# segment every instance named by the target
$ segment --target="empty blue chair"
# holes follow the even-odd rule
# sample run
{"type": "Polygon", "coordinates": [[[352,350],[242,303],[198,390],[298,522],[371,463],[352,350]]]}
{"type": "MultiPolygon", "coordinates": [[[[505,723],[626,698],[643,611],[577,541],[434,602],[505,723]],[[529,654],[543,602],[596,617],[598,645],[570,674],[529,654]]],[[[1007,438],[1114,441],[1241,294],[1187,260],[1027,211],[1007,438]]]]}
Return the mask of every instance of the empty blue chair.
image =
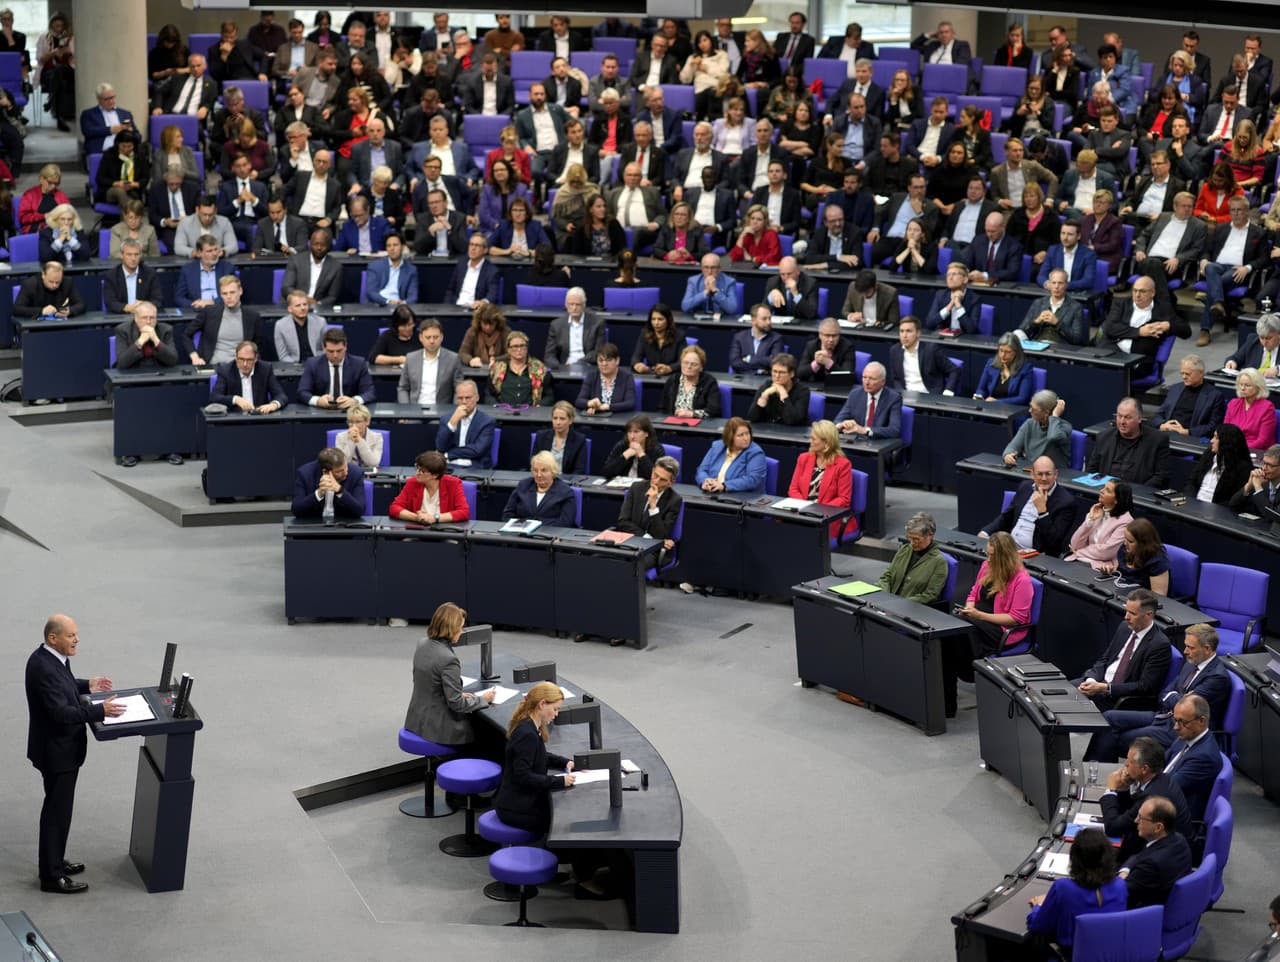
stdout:
{"type": "Polygon", "coordinates": [[[828,316],[827,311],[829,303],[829,289],[825,286],[821,286],[818,291],[818,317],[823,318],[828,316]]]}
{"type": "Polygon", "coordinates": [[[1035,648],[1035,631],[1039,621],[1043,591],[1043,582],[1038,578],[1032,576],[1033,597],[1029,621],[1025,624],[1008,626],[1002,631],[1001,646],[996,655],[1003,656],[1032,652],[1035,648]],[[1026,633],[1021,640],[1011,645],[1008,644],[1009,636],[1025,628],[1026,633]]]}
{"type": "Polygon", "coordinates": [[[661,292],[659,287],[615,288],[609,287],[604,290],[604,310],[609,311],[623,311],[637,313],[646,313],[657,303],[661,300],[661,292]]]}
{"type": "Polygon", "coordinates": [[[910,47],[884,46],[877,46],[878,60],[897,61],[902,69],[906,69],[914,81],[920,77],[921,59],[920,52],[910,47]]]}
{"type": "Polygon", "coordinates": [[[544,287],[532,285],[516,284],[516,302],[518,308],[552,308],[563,309],[567,293],[570,288],[550,287],[544,287]]]}
{"type": "Polygon", "coordinates": [[[1087,439],[1085,432],[1073,429],[1071,433],[1069,460],[1069,466],[1075,470],[1083,470],[1087,439]]]}
{"type": "Polygon", "coordinates": [[[1165,905],[1161,942],[1165,960],[1180,958],[1190,950],[1200,932],[1200,916],[1209,906],[1212,886],[1217,870],[1217,856],[1211,853],[1205,855],[1199,867],[1175,882],[1165,905]]]}
{"type": "MultiPolygon", "coordinates": [[[[1228,672],[1232,690],[1221,722],[1222,730],[1217,735],[1220,747],[1232,763],[1236,759],[1235,740],[1243,723],[1246,700],[1246,691],[1243,681],[1233,672],[1228,672]]],[[[1229,764],[1225,767],[1230,768],[1229,764]]]]}
{"type": "Polygon", "coordinates": [[[771,495],[777,495],[777,483],[778,479],[779,463],[778,459],[766,456],[766,470],[765,493],[771,495]]]}
{"type": "Polygon", "coordinates": [[[673,568],[678,562],[678,555],[679,543],[682,537],[685,503],[682,501],[678,515],[670,536],[675,545],[669,555],[667,561],[658,567],[647,569],[646,574],[646,581],[654,581],[659,574],[673,568]]]}
{"type": "Polygon", "coordinates": [[[1028,78],[1027,71],[1019,67],[1004,67],[993,65],[986,65],[982,68],[980,87],[983,96],[999,98],[1003,107],[1009,110],[1004,115],[1006,119],[1023,96],[1028,78]]]}
{"type": "Polygon", "coordinates": [[[511,119],[506,115],[498,115],[466,114],[463,124],[463,137],[474,153],[481,152],[485,153],[500,146],[501,142],[500,134],[503,127],[510,125],[511,119]]]}
{"type": "Polygon", "coordinates": [[[1016,493],[1014,490],[1004,490],[1002,498],[1001,510],[1002,512],[1008,509],[1014,498],[1016,493]]]}
{"type": "Polygon", "coordinates": [[[38,234],[32,234],[15,234],[11,236],[8,242],[11,263],[15,264],[24,263],[39,263],[39,239],[38,234]]]}
{"type": "MultiPolygon", "coordinates": [[[[200,119],[192,115],[182,114],[162,114],[153,116],[149,120],[150,143],[154,149],[160,146],[160,137],[165,127],[170,126],[176,126],[182,131],[184,144],[195,151],[197,158],[202,157],[202,152],[196,148],[200,141],[200,119]]],[[[194,45],[191,50],[196,53],[194,45]]]]}
{"type": "Polygon", "coordinates": [[[937,95],[947,96],[955,109],[955,100],[966,92],[969,78],[969,66],[964,64],[937,64],[927,63],[923,65],[921,76],[921,85],[925,101],[929,102],[937,95]]]}
{"type": "Polygon", "coordinates": [[[553,55],[550,51],[528,50],[510,52],[510,75],[513,81],[521,80],[528,81],[541,81],[550,74],[553,55]]]}
{"type": "Polygon", "coordinates": [[[1043,368],[1033,366],[1031,369],[1033,388],[1033,394],[1045,389],[1047,373],[1043,368]]]}
{"type": "Polygon", "coordinates": [[[674,458],[680,466],[675,478],[676,483],[680,483],[684,463],[682,446],[663,443],[662,446],[665,456],[674,458]]]}
{"type": "Polygon", "coordinates": [[[1076,962],[1151,962],[1160,956],[1164,911],[1163,906],[1154,905],[1126,911],[1086,914],[1077,916],[1074,927],[1071,957],[1076,962]]]}
{"type": "MultiPolygon", "coordinates": [[[[496,812],[492,809],[481,814],[478,820],[478,831],[481,837],[501,847],[507,847],[515,845],[530,845],[536,842],[539,837],[534,833],[502,822],[496,812]]],[[[520,895],[518,887],[494,880],[484,887],[485,896],[496,901],[519,901],[520,895]]],[[[532,896],[536,893],[536,889],[528,893],[532,896]]]]}
{"type": "Polygon", "coordinates": [[[469,511],[469,518],[473,520],[477,518],[477,483],[473,481],[463,480],[462,484],[469,511]]]}
{"type": "MultiPolygon", "coordinates": [[[[602,49],[597,50],[572,52],[570,59],[571,65],[576,68],[581,70],[589,77],[593,77],[601,72],[601,64],[606,51],[602,49]]],[[[616,38],[595,38],[599,40],[616,38]]],[[[625,75],[622,71],[620,63],[620,74],[625,75]]]]}
{"type": "Polygon", "coordinates": [[[426,763],[424,769],[424,794],[400,802],[399,809],[403,814],[418,818],[436,818],[451,815],[454,810],[448,803],[444,795],[436,792],[436,775],[438,760],[456,754],[457,748],[432,742],[404,728],[399,731],[398,743],[401,750],[424,758],[426,763]]]}
{"type": "Polygon", "coordinates": [[[245,79],[225,82],[223,86],[223,91],[229,86],[234,86],[242,91],[246,107],[251,109],[260,111],[265,117],[271,104],[271,82],[245,79]]]}
{"type": "MultiPolygon", "coordinates": [[[[1212,812],[1216,800],[1220,798],[1229,802],[1231,795],[1233,783],[1233,771],[1231,762],[1227,755],[1220,753],[1222,762],[1219,772],[1214,781],[1206,806],[1206,813],[1212,812]]],[[[1221,744],[1221,734],[1218,735],[1221,744]]],[[[1235,673],[1230,673],[1233,678],[1235,673]]],[[[1241,686],[1243,691],[1243,682],[1241,686]]]]}
{"type": "Polygon", "coordinates": [[[680,84],[664,84],[659,86],[663,93],[664,103],[667,108],[673,110],[678,114],[692,116],[695,111],[695,92],[691,86],[680,84]]]}
{"type": "Polygon", "coordinates": [[[842,545],[860,540],[863,534],[861,521],[866,509],[869,478],[869,474],[854,468],[851,472],[851,483],[850,506],[854,516],[859,522],[856,529],[849,530],[846,522],[839,522],[839,531],[837,535],[830,539],[830,548],[834,549],[842,545]]]}
{"type": "Polygon", "coordinates": [[[818,110],[824,110],[841,86],[848,78],[848,66],[844,61],[831,59],[807,58],[804,62],[804,80],[806,85],[812,84],[815,79],[822,79],[822,95],[818,103],[818,110]]]}
{"type": "Polygon", "coordinates": [[[815,422],[821,420],[825,417],[825,408],[826,398],[825,394],[815,391],[811,391],[808,412],[808,417],[811,422],[815,422]]]}
{"type": "MultiPolygon", "coordinates": [[[[379,462],[378,467],[385,467],[390,465],[390,450],[389,431],[380,429],[369,428],[370,431],[381,436],[383,442],[381,456],[379,462]]],[[[337,437],[341,429],[331,429],[326,434],[326,446],[331,447],[335,447],[337,437]]]]}
{"type": "Polygon", "coordinates": [[[572,485],[571,490],[573,494],[575,503],[575,527],[582,527],[582,511],[583,493],[581,487],[572,485]]]}
{"type": "Polygon", "coordinates": [[[1131,382],[1131,391],[1144,390],[1159,384],[1163,383],[1163,370],[1170,357],[1175,340],[1175,336],[1171,333],[1163,337],[1158,345],[1153,359],[1151,371],[1146,375],[1134,378],[1131,382]]]}
{"type": "Polygon", "coordinates": [[[778,237],[782,256],[787,257],[792,256],[793,248],[795,239],[793,235],[779,234],[778,237]]]}
{"type": "Polygon", "coordinates": [[[495,427],[494,431],[493,440],[491,446],[490,457],[491,465],[496,468],[498,465],[499,453],[502,430],[500,427],[495,427]]]}
{"type": "Polygon", "coordinates": [[[277,304],[281,301],[283,293],[282,287],[285,269],[279,268],[272,271],[272,303],[277,304]]]}
{"type": "Polygon", "coordinates": [[[726,419],[732,416],[732,386],[727,383],[719,383],[718,387],[720,395],[722,411],[721,416],[726,419]]]}
{"type": "MultiPolygon", "coordinates": [[[[1212,855],[1216,863],[1209,894],[1209,906],[1214,905],[1221,897],[1224,891],[1223,874],[1229,855],[1233,833],[1233,811],[1227,797],[1216,797],[1206,811],[1206,833],[1204,843],[1204,852],[1206,857],[1212,855]]],[[[1229,764],[1223,767],[1231,768],[1229,764]]]]}
{"type": "Polygon", "coordinates": [[[501,767],[492,761],[474,758],[462,758],[445,762],[436,769],[436,782],[444,791],[466,796],[465,812],[466,816],[466,825],[464,834],[448,836],[440,841],[439,846],[442,851],[452,856],[468,858],[489,855],[493,846],[476,834],[476,796],[496,790],[501,780],[501,767]]]}
{"type": "Polygon", "coordinates": [[[373,481],[364,479],[363,484],[365,507],[365,516],[372,515],[372,510],[374,491],[373,481]]]}
{"type": "Polygon", "coordinates": [[[1264,572],[1217,563],[1205,563],[1201,566],[1195,607],[1207,615],[1218,619],[1219,654],[1238,654],[1247,649],[1260,637],[1260,624],[1266,609],[1266,602],[1269,585],[1269,575],[1264,572]]]}
{"type": "Polygon", "coordinates": [[[952,555],[946,552],[941,553],[947,565],[947,576],[943,586],[938,606],[941,610],[946,610],[953,603],[958,572],[958,560],[952,555]]]}
{"type": "Polygon", "coordinates": [[[993,332],[994,318],[994,306],[990,304],[981,304],[980,307],[978,326],[979,333],[985,336],[991,336],[993,332]]]}
{"type": "MultiPolygon", "coordinates": [[[[14,103],[20,110],[27,104],[28,100],[24,93],[24,82],[22,74],[22,52],[17,52],[0,53],[0,84],[9,94],[14,103]]],[[[14,171],[15,176],[19,173],[14,171]]]]}
{"type": "Polygon", "coordinates": [[[904,317],[912,313],[914,304],[914,299],[911,295],[899,294],[898,301],[900,316],[904,317]]]}
{"type": "Polygon", "coordinates": [[[1167,543],[1165,547],[1170,567],[1169,596],[1177,600],[1193,599],[1196,593],[1199,569],[1199,557],[1195,553],[1167,543]]]}
{"type": "Polygon", "coordinates": [[[544,848],[520,845],[514,845],[494,851],[489,858],[489,873],[499,882],[519,887],[520,913],[517,920],[506,925],[522,927],[543,927],[538,923],[530,922],[527,917],[527,901],[530,895],[530,887],[552,881],[557,873],[558,857],[544,848]]]}
{"type": "MultiPolygon", "coordinates": [[[[637,51],[637,42],[634,38],[598,36],[592,38],[593,49],[601,54],[612,53],[621,60],[625,59],[629,62],[634,61],[637,51]]],[[[573,54],[574,64],[578,66],[578,59],[582,54],[573,54]]]]}
{"type": "MultiPolygon", "coordinates": [[[[937,270],[939,275],[945,275],[947,269],[954,255],[954,250],[950,247],[938,248],[938,253],[937,270]]],[[[888,261],[886,260],[882,265],[888,261]]]]}

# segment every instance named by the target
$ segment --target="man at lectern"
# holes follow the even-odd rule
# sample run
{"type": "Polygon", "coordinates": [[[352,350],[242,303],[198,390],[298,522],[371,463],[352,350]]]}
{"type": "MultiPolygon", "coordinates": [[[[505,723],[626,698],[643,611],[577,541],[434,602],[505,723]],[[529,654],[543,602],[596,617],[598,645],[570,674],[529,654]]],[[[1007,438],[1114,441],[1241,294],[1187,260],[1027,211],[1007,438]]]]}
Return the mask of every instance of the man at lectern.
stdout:
{"type": "Polygon", "coordinates": [[[69,878],[84,871],[84,864],[66,861],[65,850],[71,823],[77,774],[87,755],[86,723],[122,715],[126,709],[111,696],[99,705],[81,701],[82,695],[113,690],[108,677],[75,678],[70,665],[70,657],[76,653],[79,641],[77,623],[67,615],[53,614],[44,625],[43,644],[32,653],[26,666],[25,683],[29,712],[28,757],[43,777],[44,797],[39,826],[39,874],[41,891],[64,894],[84,892],[88,885],[69,878]]]}

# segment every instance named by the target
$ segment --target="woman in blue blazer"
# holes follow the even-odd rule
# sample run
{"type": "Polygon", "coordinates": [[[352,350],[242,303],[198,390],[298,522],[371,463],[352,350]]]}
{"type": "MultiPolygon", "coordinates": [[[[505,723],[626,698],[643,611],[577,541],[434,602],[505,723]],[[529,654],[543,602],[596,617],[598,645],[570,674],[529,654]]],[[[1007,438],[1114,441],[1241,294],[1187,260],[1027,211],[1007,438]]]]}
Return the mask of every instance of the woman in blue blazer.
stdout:
{"type": "Polygon", "coordinates": [[[985,366],[973,398],[991,401],[998,401],[1025,406],[1029,404],[1034,390],[1032,368],[1026,361],[1020,339],[1012,333],[1004,333],[998,341],[996,356],[985,366]]]}
{"type": "Polygon", "coordinates": [[[511,495],[504,509],[502,517],[504,521],[515,519],[540,521],[544,524],[561,527],[577,527],[576,514],[576,500],[571,488],[558,478],[559,468],[553,455],[548,451],[540,451],[531,458],[531,477],[520,481],[511,495]]]}
{"type": "Polygon", "coordinates": [[[575,403],[578,408],[592,414],[605,414],[617,412],[629,412],[637,409],[637,389],[634,377],[629,371],[620,370],[620,352],[617,346],[611,343],[604,343],[597,351],[597,365],[586,369],[582,386],[575,403]]]}
{"type": "Polygon", "coordinates": [[[572,427],[576,414],[574,406],[565,401],[558,401],[553,405],[551,417],[552,427],[535,433],[533,448],[534,453],[545,451],[558,461],[561,473],[588,474],[588,457],[586,437],[572,427]]]}
{"type": "Polygon", "coordinates": [[[703,491],[710,492],[730,491],[751,494],[760,494],[764,492],[766,476],[766,460],[763,450],[753,441],[751,425],[741,417],[732,417],[726,422],[721,440],[713,443],[697,469],[696,480],[703,491]]]}
{"type": "Polygon", "coordinates": [[[490,174],[490,178],[481,192],[478,208],[479,229],[486,234],[497,229],[508,216],[510,206],[518,197],[531,204],[531,195],[528,189],[519,179],[511,165],[507,161],[500,159],[494,161],[490,174]]]}
{"type": "Polygon", "coordinates": [[[515,197],[508,206],[507,215],[489,235],[490,254],[494,256],[507,256],[513,254],[532,256],[533,251],[542,243],[551,243],[552,239],[539,223],[533,219],[529,203],[524,197],[515,197]],[[517,235],[517,228],[521,233],[517,235]]]}

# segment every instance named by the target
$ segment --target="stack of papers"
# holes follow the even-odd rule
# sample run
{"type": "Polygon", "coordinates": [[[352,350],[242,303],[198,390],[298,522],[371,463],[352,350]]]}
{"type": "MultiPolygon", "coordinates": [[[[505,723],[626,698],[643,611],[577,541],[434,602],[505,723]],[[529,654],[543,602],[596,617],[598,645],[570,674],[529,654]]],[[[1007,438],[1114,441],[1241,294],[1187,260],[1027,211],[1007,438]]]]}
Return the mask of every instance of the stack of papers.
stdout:
{"type": "Polygon", "coordinates": [[[1060,877],[1069,875],[1069,852],[1058,852],[1054,853],[1047,853],[1042,860],[1040,867],[1041,872],[1060,877]]]}
{"type": "Polygon", "coordinates": [[[792,498],[789,497],[780,499],[772,503],[770,507],[781,510],[800,510],[814,504],[814,501],[792,498]]]}
{"type": "MultiPolygon", "coordinates": [[[[115,704],[125,706],[125,712],[118,716],[105,718],[104,723],[110,725],[153,720],[155,715],[142,693],[132,695],[115,697],[115,704]]],[[[93,702],[101,705],[105,699],[93,702]]]]}
{"type": "Polygon", "coordinates": [[[526,534],[531,533],[541,526],[542,522],[534,519],[520,519],[512,518],[501,527],[500,531],[505,532],[526,534]]]}

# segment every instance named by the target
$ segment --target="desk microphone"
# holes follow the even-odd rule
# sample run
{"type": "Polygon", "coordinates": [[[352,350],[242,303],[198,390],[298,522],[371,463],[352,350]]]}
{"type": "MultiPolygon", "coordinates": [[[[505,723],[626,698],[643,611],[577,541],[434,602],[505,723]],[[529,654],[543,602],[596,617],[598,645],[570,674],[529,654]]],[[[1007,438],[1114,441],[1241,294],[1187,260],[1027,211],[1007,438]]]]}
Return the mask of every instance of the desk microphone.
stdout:
{"type": "Polygon", "coordinates": [[[40,940],[34,931],[29,931],[26,936],[26,944],[36,951],[46,962],[54,962],[54,960],[48,955],[40,944],[40,940]]]}

